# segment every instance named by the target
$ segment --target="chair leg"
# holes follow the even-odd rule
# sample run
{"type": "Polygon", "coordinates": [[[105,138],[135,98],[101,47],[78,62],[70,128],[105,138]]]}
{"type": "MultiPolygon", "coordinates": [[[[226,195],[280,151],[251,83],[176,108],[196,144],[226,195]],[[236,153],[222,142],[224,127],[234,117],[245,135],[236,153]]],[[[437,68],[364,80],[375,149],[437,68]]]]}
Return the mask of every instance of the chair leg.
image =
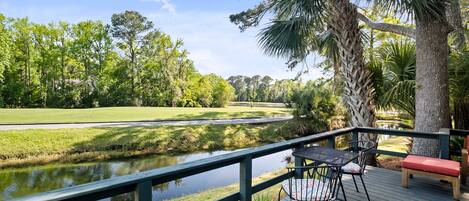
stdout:
{"type": "Polygon", "coordinates": [[[357,186],[356,179],[355,181],[354,175],[352,175],[353,181],[357,192],[359,192],[359,190],[357,186]]]}
{"type": "Polygon", "coordinates": [[[282,187],[279,191],[278,195],[278,199],[276,200],[280,201],[280,197],[282,189],[282,187]]]}
{"type": "Polygon", "coordinates": [[[364,181],[362,177],[362,175],[359,175],[363,185],[365,192],[367,196],[368,201],[370,201],[370,198],[365,185],[364,181]]]}
{"type": "Polygon", "coordinates": [[[340,183],[340,187],[342,190],[343,195],[344,199],[344,201],[347,201],[345,191],[342,183],[342,179],[341,177],[339,181],[340,183]]]}
{"type": "Polygon", "coordinates": [[[409,176],[408,170],[406,168],[402,168],[401,176],[402,174],[401,182],[401,186],[407,188],[408,184],[409,176]]]}
{"type": "Polygon", "coordinates": [[[453,198],[457,200],[459,199],[460,193],[460,178],[455,178],[457,179],[453,179],[452,183],[453,193],[453,198]]]}

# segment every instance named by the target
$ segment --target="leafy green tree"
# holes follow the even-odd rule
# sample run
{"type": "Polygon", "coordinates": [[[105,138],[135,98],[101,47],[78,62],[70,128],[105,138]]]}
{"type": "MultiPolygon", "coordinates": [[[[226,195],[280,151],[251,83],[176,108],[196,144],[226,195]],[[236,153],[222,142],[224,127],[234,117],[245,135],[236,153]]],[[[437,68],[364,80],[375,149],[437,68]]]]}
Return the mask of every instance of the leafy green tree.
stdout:
{"type": "Polygon", "coordinates": [[[10,19],[0,16],[0,49],[2,53],[0,57],[0,105],[6,107],[87,107],[141,105],[149,106],[224,107],[232,98],[233,90],[229,83],[215,75],[202,76],[195,68],[193,62],[189,59],[182,40],[172,40],[170,36],[159,31],[151,30],[153,24],[136,12],[129,11],[113,15],[113,26],[107,25],[99,21],[84,21],[74,24],[64,22],[44,24],[32,23],[26,18],[10,19]]]}
{"type": "Polygon", "coordinates": [[[29,106],[38,104],[40,98],[39,94],[39,90],[35,90],[39,87],[38,72],[33,62],[35,55],[35,50],[33,46],[32,26],[27,18],[22,18],[20,19],[12,19],[8,20],[8,27],[10,27],[11,38],[12,42],[11,47],[12,59],[9,67],[4,70],[4,85],[2,94],[5,106],[10,107],[29,106]]]}
{"type": "MultiPolygon", "coordinates": [[[[0,95],[3,89],[3,84],[4,78],[3,73],[6,68],[9,68],[11,60],[11,51],[12,45],[10,40],[11,36],[9,30],[7,30],[5,26],[6,24],[5,20],[6,20],[4,16],[0,14],[0,53],[1,51],[0,58],[0,95]]],[[[3,98],[1,95],[0,98],[0,106],[1,108],[4,104],[3,98]]]]}
{"type": "Polygon", "coordinates": [[[72,26],[72,34],[73,40],[71,44],[71,50],[74,56],[77,60],[75,64],[78,64],[77,68],[82,72],[80,76],[75,78],[80,80],[80,86],[83,99],[82,104],[87,107],[94,107],[99,106],[99,100],[103,93],[106,84],[101,81],[104,75],[104,71],[110,62],[110,58],[113,51],[112,41],[109,28],[100,21],[84,21],[72,26]]]}
{"type": "Polygon", "coordinates": [[[234,95],[234,88],[225,80],[221,77],[214,74],[210,74],[206,76],[209,78],[211,86],[213,87],[211,94],[212,94],[212,102],[211,107],[223,107],[227,106],[229,102],[233,99],[234,95]]]}
{"type": "Polygon", "coordinates": [[[293,113],[296,119],[300,122],[299,127],[299,132],[304,134],[314,132],[321,132],[329,130],[333,117],[338,114],[337,112],[337,108],[339,104],[338,98],[333,94],[333,90],[329,82],[322,80],[317,80],[315,81],[308,81],[305,86],[294,90],[293,94],[291,95],[289,104],[294,109],[293,113]]]}
{"type": "Polygon", "coordinates": [[[236,101],[247,101],[248,99],[247,90],[248,86],[246,82],[245,81],[245,76],[239,75],[237,76],[230,76],[228,79],[229,83],[232,85],[235,90],[236,97],[235,98],[236,101]]]}
{"type": "Polygon", "coordinates": [[[268,96],[270,92],[271,88],[271,83],[272,85],[273,79],[269,76],[264,76],[260,81],[256,94],[257,94],[257,101],[268,102],[268,96]]]}
{"type": "Polygon", "coordinates": [[[125,56],[128,59],[129,71],[131,82],[131,91],[132,101],[134,105],[140,105],[140,95],[137,88],[140,82],[139,77],[141,67],[139,63],[139,53],[142,42],[144,37],[144,33],[148,31],[153,28],[153,23],[139,13],[135,11],[127,11],[117,14],[113,14],[111,19],[112,25],[112,35],[119,39],[118,47],[125,52],[125,56]]]}

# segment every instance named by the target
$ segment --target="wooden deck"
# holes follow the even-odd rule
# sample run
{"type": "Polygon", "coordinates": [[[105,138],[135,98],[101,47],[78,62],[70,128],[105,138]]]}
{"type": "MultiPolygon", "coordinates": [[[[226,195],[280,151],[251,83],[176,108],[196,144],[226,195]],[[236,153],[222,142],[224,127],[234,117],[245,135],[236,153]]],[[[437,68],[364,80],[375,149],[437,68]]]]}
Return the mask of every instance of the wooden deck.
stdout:
{"type": "MultiPolygon", "coordinates": [[[[451,184],[442,182],[441,181],[420,176],[414,176],[414,178],[409,180],[409,184],[408,188],[401,187],[401,175],[399,171],[394,171],[380,168],[368,167],[364,177],[365,183],[372,201],[447,201],[452,201],[452,193],[451,184]]],[[[367,199],[359,178],[356,177],[360,192],[356,192],[351,176],[345,174],[343,179],[345,191],[346,189],[347,200],[352,201],[366,201],[367,199]]],[[[465,186],[462,186],[461,191],[462,195],[460,200],[469,200],[469,188],[465,186]]],[[[342,193],[339,193],[339,199],[343,199],[342,193]]]]}

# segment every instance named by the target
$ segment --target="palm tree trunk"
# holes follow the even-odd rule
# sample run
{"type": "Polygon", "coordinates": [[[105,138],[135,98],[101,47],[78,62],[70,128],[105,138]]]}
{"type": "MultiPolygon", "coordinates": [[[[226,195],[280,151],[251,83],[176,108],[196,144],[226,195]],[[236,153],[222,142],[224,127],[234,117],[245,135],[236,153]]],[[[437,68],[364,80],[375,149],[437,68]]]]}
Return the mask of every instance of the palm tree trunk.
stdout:
{"type": "MultiPolygon", "coordinates": [[[[447,38],[450,28],[444,19],[429,16],[425,16],[416,20],[416,106],[415,131],[437,132],[441,128],[449,128],[450,124],[449,105],[448,74],[448,42],[447,38]]],[[[413,142],[412,153],[422,155],[438,157],[438,141],[434,140],[415,138],[413,142]]]]}
{"type": "MultiPolygon", "coordinates": [[[[344,80],[344,99],[350,114],[350,126],[357,126],[370,127],[374,126],[375,119],[373,97],[373,88],[371,84],[371,74],[366,68],[364,64],[363,50],[360,33],[358,25],[356,6],[350,3],[346,0],[330,0],[329,5],[332,16],[329,20],[339,49],[341,66],[340,72],[342,77],[344,80]]],[[[376,138],[369,136],[361,135],[366,139],[370,139],[375,140],[376,138]]]]}
{"type": "MultiPolygon", "coordinates": [[[[327,20],[332,29],[339,51],[341,67],[339,75],[343,78],[344,84],[343,100],[348,110],[350,121],[350,126],[359,127],[373,127],[375,122],[374,106],[373,99],[373,88],[371,82],[371,74],[365,66],[363,52],[360,30],[358,24],[358,14],[356,6],[352,4],[347,0],[328,0],[328,8],[331,17],[327,20]]],[[[368,140],[376,142],[378,136],[371,134],[360,133],[359,140],[368,140]]],[[[377,162],[373,156],[372,164],[377,162]]]]}

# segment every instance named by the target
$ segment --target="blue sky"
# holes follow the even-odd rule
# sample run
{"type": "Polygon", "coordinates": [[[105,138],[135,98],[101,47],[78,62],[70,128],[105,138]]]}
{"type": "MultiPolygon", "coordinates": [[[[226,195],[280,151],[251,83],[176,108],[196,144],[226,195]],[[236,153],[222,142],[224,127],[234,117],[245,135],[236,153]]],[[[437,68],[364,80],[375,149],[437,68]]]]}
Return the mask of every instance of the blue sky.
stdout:
{"type": "MultiPolygon", "coordinates": [[[[251,29],[241,34],[235,25],[229,22],[228,15],[253,7],[261,0],[0,0],[0,12],[9,17],[29,17],[31,21],[42,23],[55,22],[59,21],[76,22],[84,20],[100,20],[109,23],[112,14],[128,10],[135,10],[141,13],[154,22],[156,27],[176,38],[183,39],[185,43],[184,47],[190,52],[190,57],[194,62],[197,69],[202,73],[216,73],[226,78],[231,75],[269,75],[277,79],[294,78],[297,72],[287,70],[284,59],[273,58],[262,54],[262,50],[258,47],[256,35],[260,28],[251,29]]],[[[314,79],[323,76],[319,69],[311,69],[309,74],[302,76],[306,80],[314,79]]],[[[315,56],[308,59],[308,65],[312,66],[316,61],[315,56]]]]}

